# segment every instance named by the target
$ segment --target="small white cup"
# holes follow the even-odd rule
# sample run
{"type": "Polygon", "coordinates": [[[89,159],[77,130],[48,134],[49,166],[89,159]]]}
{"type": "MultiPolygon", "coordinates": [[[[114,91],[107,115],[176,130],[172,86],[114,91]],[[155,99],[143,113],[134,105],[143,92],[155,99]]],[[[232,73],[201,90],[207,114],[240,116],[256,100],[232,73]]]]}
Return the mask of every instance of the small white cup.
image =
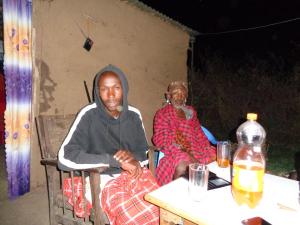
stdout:
{"type": "Polygon", "coordinates": [[[207,191],[208,184],[208,180],[209,172],[208,168],[205,164],[195,163],[194,163],[189,165],[189,186],[188,184],[189,193],[190,197],[195,201],[201,201],[205,195],[207,191]]]}

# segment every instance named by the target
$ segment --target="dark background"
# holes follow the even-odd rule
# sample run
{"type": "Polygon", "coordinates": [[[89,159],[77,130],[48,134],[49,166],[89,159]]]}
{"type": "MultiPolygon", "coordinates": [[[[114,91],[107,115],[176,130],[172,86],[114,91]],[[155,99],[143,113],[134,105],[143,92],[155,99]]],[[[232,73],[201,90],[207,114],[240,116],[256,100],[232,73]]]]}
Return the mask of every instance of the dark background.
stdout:
{"type": "Polygon", "coordinates": [[[141,0],[141,1],[173,19],[199,32],[194,45],[194,68],[188,61],[189,69],[188,77],[189,85],[189,103],[196,108],[201,123],[213,133],[218,140],[229,139],[236,143],[235,133],[237,128],[245,119],[247,112],[257,112],[259,121],[267,131],[268,157],[267,170],[290,171],[298,168],[300,174],[300,167],[299,162],[300,150],[300,0],[277,1],[273,0],[162,0],[141,0]]]}
{"type": "Polygon", "coordinates": [[[211,32],[225,31],[233,29],[237,29],[251,27],[260,26],[281,21],[295,18],[299,16],[300,2],[297,0],[287,0],[285,1],[271,0],[193,0],[183,1],[185,0],[140,0],[140,1],[170,17],[200,32],[206,33],[211,32]]]}
{"type": "Polygon", "coordinates": [[[277,0],[190,0],[186,1],[180,0],[140,0],[144,3],[168,16],[173,19],[201,33],[198,37],[199,41],[204,41],[211,45],[218,45],[218,49],[229,48],[236,48],[235,51],[241,50],[244,51],[256,51],[270,49],[275,51],[296,45],[300,45],[300,0],[294,0],[281,1],[277,0]],[[247,31],[233,32],[225,34],[209,34],[251,28],[256,28],[258,29],[251,29],[247,31]],[[268,26],[275,23],[282,23],[278,25],[268,26]],[[289,20],[294,20],[296,21],[284,22],[289,20]]]}
{"type": "Polygon", "coordinates": [[[193,21],[189,24],[194,28],[202,33],[198,38],[198,45],[200,41],[202,48],[209,46],[219,51],[223,51],[228,57],[235,57],[239,59],[246,54],[254,54],[258,57],[266,59],[271,53],[284,58],[286,62],[285,69],[298,60],[298,56],[293,51],[300,46],[300,1],[296,0],[284,1],[274,1],[266,0],[262,1],[254,0],[245,0],[241,1],[235,0],[231,0],[219,1],[214,0],[210,1],[201,1],[199,5],[203,4],[203,9],[200,14],[201,18],[195,20],[203,21],[196,25],[193,21]],[[223,34],[219,32],[226,32],[227,31],[234,31],[223,34]],[[218,33],[220,34],[206,34],[209,33],[218,33]],[[249,30],[240,30],[249,28],[249,30]]]}
{"type": "MultiPolygon", "coordinates": [[[[259,120],[264,119],[267,126],[272,126],[271,111],[277,107],[276,101],[282,101],[277,96],[270,94],[277,91],[278,86],[286,86],[286,90],[279,90],[287,93],[282,95],[284,107],[290,108],[290,105],[299,105],[299,100],[286,102],[286,98],[292,98],[297,93],[287,94],[291,89],[295,92],[299,91],[295,85],[300,85],[298,69],[300,58],[300,0],[281,1],[267,0],[191,0],[187,1],[177,0],[141,0],[142,2],[175,20],[199,32],[194,48],[194,73],[188,77],[194,88],[190,91],[190,101],[199,111],[199,116],[203,123],[207,124],[219,138],[232,137],[232,132],[243,120],[247,111],[254,110],[261,114],[259,120]],[[220,101],[213,103],[205,94],[217,101],[212,92],[203,93],[203,89],[213,89],[223,84],[223,89],[229,86],[238,87],[244,87],[238,92],[232,92],[231,95],[223,96],[223,101],[235,108],[238,115],[231,113],[232,119],[226,123],[221,120],[228,120],[228,116],[216,115],[215,111],[220,111],[220,101]],[[233,106],[229,99],[239,99],[233,103],[243,102],[242,96],[248,95],[244,92],[259,92],[259,94],[242,109],[240,104],[233,106]],[[258,78],[266,82],[273,83],[272,86],[258,85],[258,78]],[[269,110],[263,108],[268,104],[272,105],[269,110]],[[258,91],[256,86],[260,87],[265,92],[258,91]],[[223,124],[219,129],[217,124],[223,124]],[[218,80],[218,85],[213,80],[218,80]],[[250,85],[254,82],[253,88],[250,85]],[[266,91],[269,96],[265,96],[266,91]],[[245,93],[240,95],[241,91],[245,93]]],[[[291,123],[295,113],[300,113],[297,108],[274,117],[274,121],[282,119],[287,120],[291,123]]],[[[298,136],[293,133],[289,141],[297,141],[298,136]]],[[[273,137],[275,142],[278,137],[283,135],[279,134],[273,137]]],[[[279,141],[284,141],[287,137],[282,137],[279,141]]],[[[214,93],[221,93],[216,89],[214,93]]]]}

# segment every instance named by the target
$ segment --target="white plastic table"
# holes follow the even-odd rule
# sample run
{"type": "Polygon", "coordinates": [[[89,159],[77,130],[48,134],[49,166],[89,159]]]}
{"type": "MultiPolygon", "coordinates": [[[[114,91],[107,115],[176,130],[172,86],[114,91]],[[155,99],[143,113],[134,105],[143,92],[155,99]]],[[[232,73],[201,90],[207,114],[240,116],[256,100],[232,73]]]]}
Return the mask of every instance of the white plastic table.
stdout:
{"type": "MultiPolygon", "coordinates": [[[[228,186],[208,191],[205,197],[202,201],[198,202],[191,200],[188,194],[188,181],[184,178],[180,178],[146,195],[145,199],[161,208],[195,224],[216,225],[226,224],[235,225],[241,225],[241,220],[249,218],[259,216],[265,219],[273,225],[300,225],[300,206],[298,201],[299,193],[299,182],[292,180],[272,175],[265,174],[264,181],[264,193],[259,205],[255,208],[251,209],[245,206],[241,206],[237,205],[232,196],[231,191],[231,186],[228,186]]],[[[231,177],[230,172],[231,168],[219,168],[215,162],[208,165],[210,170],[228,181],[231,177]]]]}

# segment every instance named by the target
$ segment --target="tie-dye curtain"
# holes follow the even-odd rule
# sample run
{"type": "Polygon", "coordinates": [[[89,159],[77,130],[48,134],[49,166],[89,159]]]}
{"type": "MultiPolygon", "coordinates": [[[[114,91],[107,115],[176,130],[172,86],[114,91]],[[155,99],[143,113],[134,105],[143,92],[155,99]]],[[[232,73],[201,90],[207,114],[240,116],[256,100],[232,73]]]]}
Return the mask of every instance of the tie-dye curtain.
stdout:
{"type": "Polygon", "coordinates": [[[4,45],[4,72],[6,83],[6,101],[5,122],[6,160],[8,180],[8,191],[11,199],[30,191],[30,147],[31,113],[32,85],[32,71],[31,38],[31,20],[32,4],[31,0],[3,0],[4,45]]]}

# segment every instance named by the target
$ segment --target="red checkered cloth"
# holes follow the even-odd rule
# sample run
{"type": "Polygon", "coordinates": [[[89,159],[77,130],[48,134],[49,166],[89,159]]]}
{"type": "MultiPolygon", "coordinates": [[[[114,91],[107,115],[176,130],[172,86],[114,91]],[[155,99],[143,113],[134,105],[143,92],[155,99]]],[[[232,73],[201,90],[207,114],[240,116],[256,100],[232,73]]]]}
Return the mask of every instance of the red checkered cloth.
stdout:
{"type": "Polygon", "coordinates": [[[175,108],[170,103],[157,112],[154,119],[154,129],[153,142],[155,146],[159,147],[164,154],[164,157],[160,160],[159,165],[156,170],[156,175],[159,185],[163,185],[171,182],[177,165],[182,161],[191,162],[192,161],[188,153],[184,152],[180,147],[181,143],[177,143],[178,138],[177,134],[179,133],[183,135],[187,146],[189,146],[189,153],[193,155],[193,157],[201,163],[209,163],[216,155],[216,151],[215,147],[211,146],[207,138],[201,128],[201,125],[197,117],[196,111],[190,106],[185,106],[189,109],[193,111],[193,115],[191,119],[179,118],[176,114],[175,108]]]}
{"type": "Polygon", "coordinates": [[[107,215],[112,225],[159,225],[159,208],[151,204],[144,200],[144,195],[158,188],[159,187],[155,179],[151,173],[148,169],[143,169],[143,173],[138,180],[132,180],[125,171],[118,177],[108,182],[105,186],[102,192],[101,199],[101,204],[104,211],[107,215]]]}
{"type": "Polygon", "coordinates": [[[64,194],[67,198],[68,203],[73,206],[74,206],[74,210],[77,216],[80,217],[85,217],[84,202],[86,202],[86,210],[88,217],[90,214],[90,210],[92,207],[91,203],[85,199],[83,199],[83,191],[82,186],[83,188],[82,178],[80,177],[74,177],[74,192],[75,204],[73,204],[72,189],[72,183],[71,178],[68,178],[64,179],[64,191],[63,189],[64,194]]]}

